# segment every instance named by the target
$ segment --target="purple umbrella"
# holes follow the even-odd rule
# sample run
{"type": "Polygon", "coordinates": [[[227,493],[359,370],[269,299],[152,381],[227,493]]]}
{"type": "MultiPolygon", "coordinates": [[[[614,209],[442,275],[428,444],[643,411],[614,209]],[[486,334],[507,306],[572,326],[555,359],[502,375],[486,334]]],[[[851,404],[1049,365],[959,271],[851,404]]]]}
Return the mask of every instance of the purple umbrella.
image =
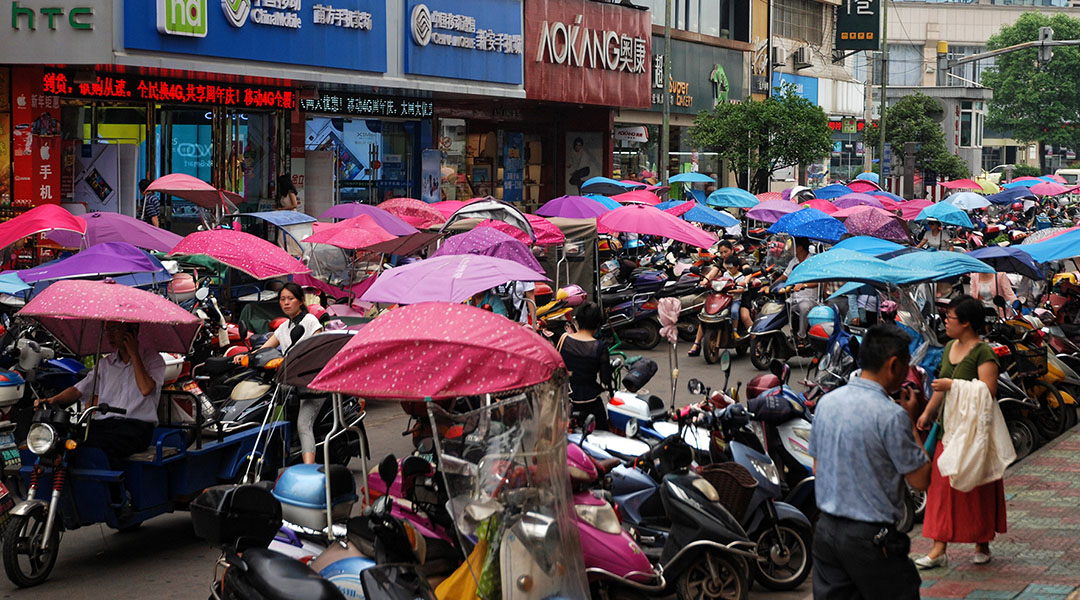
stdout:
{"type": "Polygon", "coordinates": [[[47,234],[50,239],[64,247],[73,248],[87,247],[109,242],[124,242],[143,249],[154,251],[167,252],[179,242],[183,237],[132,217],[113,212],[96,212],[81,217],[86,223],[85,245],[79,233],[65,230],[53,230],[47,234]]]}
{"type": "Polygon", "coordinates": [[[592,199],[581,196],[563,196],[549,201],[536,210],[536,214],[545,217],[580,218],[594,218],[606,213],[609,209],[592,199]]]}
{"type": "Polygon", "coordinates": [[[833,200],[833,204],[840,209],[849,208],[855,206],[869,206],[884,209],[884,206],[878,198],[866,193],[850,193],[839,197],[833,200]]]}
{"type": "MultiPolygon", "coordinates": [[[[362,301],[403,304],[415,304],[423,302],[463,302],[478,293],[512,281],[544,281],[549,279],[515,262],[489,256],[467,254],[435,257],[407,265],[387,270],[380,274],[368,290],[361,297],[362,301]]],[[[444,327],[445,324],[432,323],[432,327],[444,327]]]]}
{"type": "Polygon", "coordinates": [[[134,273],[161,273],[160,282],[172,279],[160,262],[144,251],[130,244],[122,242],[108,242],[99,244],[67,258],[50,262],[37,267],[18,271],[19,278],[28,283],[50,280],[99,277],[123,275],[134,273]]]}
{"type": "Polygon", "coordinates": [[[333,206],[319,215],[318,219],[348,219],[363,215],[370,215],[381,228],[396,236],[410,235],[418,232],[417,229],[399,217],[383,209],[374,206],[358,203],[344,203],[333,206]]]}
{"type": "Polygon", "coordinates": [[[871,207],[861,207],[853,212],[844,222],[849,234],[870,236],[886,240],[902,243],[910,243],[910,236],[907,230],[905,223],[896,216],[885,211],[871,207]]]}
{"type": "Polygon", "coordinates": [[[774,200],[770,201],[762,202],[747,212],[747,218],[770,223],[775,223],[784,215],[801,210],[804,206],[785,200],[774,200]]]}
{"type": "Polygon", "coordinates": [[[469,254],[490,256],[515,262],[528,268],[538,273],[544,273],[543,268],[527,246],[522,242],[507,234],[491,227],[478,227],[470,231],[452,236],[445,241],[431,257],[469,254]]]}

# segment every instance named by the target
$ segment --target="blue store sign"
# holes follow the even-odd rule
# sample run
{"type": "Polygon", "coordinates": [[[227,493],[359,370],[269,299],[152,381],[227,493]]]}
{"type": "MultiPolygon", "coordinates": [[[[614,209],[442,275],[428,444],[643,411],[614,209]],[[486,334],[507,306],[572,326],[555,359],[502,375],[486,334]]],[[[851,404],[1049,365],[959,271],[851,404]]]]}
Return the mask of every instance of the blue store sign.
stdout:
{"type": "Polygon", "coordinates": [[[471,0],[465,3],[458,0],[405,0],[405,73],[442,77],[514,84],[521,84],[523,80],[523,65],[522,58],[524,46],[521,0],[471,0]]]}
{"type": "Polygon", "coordinates": [[[386,72],[386,0],[125,0],[124,5],[124,48],[152,51],[378,72],[386,72]]]}
{"type": "Polygon", "coordinates": [[[793,86],[795,94],[808,100],[812,103],[818,105],[818,78],[808,77],[776,72],[774,70],[772,83],[773,87],[773,94],[779,94],[783,85],[787,84],[793,86]]]}

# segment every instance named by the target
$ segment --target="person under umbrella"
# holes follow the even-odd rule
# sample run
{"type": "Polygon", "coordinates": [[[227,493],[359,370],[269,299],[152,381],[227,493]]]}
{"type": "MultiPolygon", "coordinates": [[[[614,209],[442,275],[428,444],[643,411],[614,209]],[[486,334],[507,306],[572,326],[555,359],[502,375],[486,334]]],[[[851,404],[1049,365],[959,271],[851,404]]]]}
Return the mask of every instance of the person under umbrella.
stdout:
{"type": "Polygon", "coordinates": [[[923,235],[922,239],[918,245],[919,248],[925,248],[937,250],[947,250],[950,246],[952,237],[943,231],[941,222],[935,218],[928,218],[925,223],[930,227],[923,235]]]}
{"type": "MultiPolygon", "coordinates": [[[[798,317],[797,345],[805,345],[809,326],[807,315],[812,308],[817,305],[817,283],[798,283],[793,288],[793,293],[790,301],[792,305],[791,309],[798,317]]],[[[795,237],[795,256],[789,263],[782,277],[777,280],[778,284],[786,281],[795,267],[809,258],[809,240],[805,238],[795,237]]]]}

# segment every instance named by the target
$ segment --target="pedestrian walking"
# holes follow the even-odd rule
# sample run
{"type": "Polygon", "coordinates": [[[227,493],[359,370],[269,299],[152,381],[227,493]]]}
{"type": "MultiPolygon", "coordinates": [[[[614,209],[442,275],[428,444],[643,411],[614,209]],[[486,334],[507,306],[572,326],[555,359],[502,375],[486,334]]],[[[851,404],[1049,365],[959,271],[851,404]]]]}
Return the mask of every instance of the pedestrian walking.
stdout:
{"type": "Polygon", "coordinates": [[[299,206],[296,187],[292,182],[291,175],[285,174],[277,177],[276,190],[275,210],[296,210],[299,206]]]}
{"type": "Polygon", "coordinates": [[[928,456],[916,441],[914,427],[918,415],[915,391],[905,388],[896,402],[888,395],[899,390],[909,371],[909,337],[893,325],[876,325],[866,333],[859,355],[862,371],[850,383],[821,397],[815,415],[809,450],[815,461],[815,492],[820,513],[813,542],[814,573],[813,586],[815,599],[906,599],[919,597],[920,577],[910,557],[910,538],[894,526],[903,514],[905,482],[916,490],[926,490],[930,479],[928,456]]]}
{"type": "Polygon", "coordinates": [[[157,192],[146,192],[151,180],[143,178],[139,183],[139,188],[141,199],[140,205],[137,212],[139,219],[151,224],[156,227],[160,227],[160,214],[161,210],[160,197],[157,192]]]}
{"type": "MultiPolygon", "coordinates": [[[[974,564],[987,564],[991,559],[989,544],[997,533],[1006,533],[1006,511],[1003,480],[999,479],[979,486],[965,493],[951,487],[949,478],[941,476],[936,462],[944,449],[939,441],[936,448],[934,464],[924,517],[923,535],[935,541],[928,555],[916,560],[916,565],[923,569],[946,566],[948,562],[946,552],[948,543],[975,543],[974,564]]],[[[934,394],[919,421],[919,429],[930,430],[953,380],[978,380],[985,384],[991,396],[996,399],[999,368],[995,352],[980,336],[985,326],[986,307],[978,299],[965,295],[952,300],[946,314],[946,333],[951,340],[945,346],[937,380],[932,383],[934,394]]],[[[942,423],[942,429],[949,427],[951,423],[942,423]]]]}

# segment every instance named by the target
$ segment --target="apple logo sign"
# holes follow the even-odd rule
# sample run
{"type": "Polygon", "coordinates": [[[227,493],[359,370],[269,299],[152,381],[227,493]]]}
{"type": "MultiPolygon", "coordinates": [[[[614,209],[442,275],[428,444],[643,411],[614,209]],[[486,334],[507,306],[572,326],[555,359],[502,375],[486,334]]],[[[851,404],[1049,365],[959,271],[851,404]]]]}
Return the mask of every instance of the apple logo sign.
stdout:
{"type": "Polygon", "coordinates": [[[40,148],[40,158],[43,160],[50,160],[50,145],[42,145],[40,148]]]}
{"type": "Polygon", "coordinates": [[[16,102],[19,107],[22,108],[26,106],[26,100],[25,95],[21,95],[17,97],[16,102]]]}

